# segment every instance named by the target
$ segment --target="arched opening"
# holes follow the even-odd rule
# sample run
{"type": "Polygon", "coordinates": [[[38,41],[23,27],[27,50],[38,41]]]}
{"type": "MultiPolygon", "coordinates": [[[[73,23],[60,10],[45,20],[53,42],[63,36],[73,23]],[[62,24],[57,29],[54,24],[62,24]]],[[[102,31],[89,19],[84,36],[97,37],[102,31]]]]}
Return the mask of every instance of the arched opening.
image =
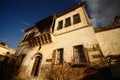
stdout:
{"type": "Polygon", "coordinates": [[[31,73],[32,76],[38,76],[39,72],[42,59],[42,55],[39,53],[40,54],[36,54],[34,58],[35,59],[34,62],[31,73]]]}

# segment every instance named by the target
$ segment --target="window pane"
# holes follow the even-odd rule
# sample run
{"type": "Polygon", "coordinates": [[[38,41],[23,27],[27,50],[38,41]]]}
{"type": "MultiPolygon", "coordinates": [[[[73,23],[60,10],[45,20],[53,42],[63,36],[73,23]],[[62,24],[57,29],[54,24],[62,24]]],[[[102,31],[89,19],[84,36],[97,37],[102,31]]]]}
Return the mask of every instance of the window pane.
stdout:
{"type": "Polygon", "coordinates": [[[80,22],[81,20],[80,21],[80,16],[81,15],[77,14],[73,16],[73,23],[75,24],[80,22]]]}
{"type": "Polygon", "coordinates": [[[58,30],[63,28],[63,21],[61,21],[63,20],[59,21],[57,29],[58,30]]]}
{"type": "Polygon", "coordinates": [[[82,62],[86,62],[85,54],[84,53],[83,46],[81,45],[79,46],[75,46],[74,49],[74,54],[75,62],[78,63],[82,62]]]}
{"type": "Polygon", "coordinates": [[[57,59],[56,63],[59,64],[63,62],[63,49],[58,49],[57,52],[57,59]]]}
{"type": "Polygon", "coordinates": [[[68,18],[66,18],[65,21],[65,27],[67,27],[71,25],[71,21],[70,17],[68,18]]]}

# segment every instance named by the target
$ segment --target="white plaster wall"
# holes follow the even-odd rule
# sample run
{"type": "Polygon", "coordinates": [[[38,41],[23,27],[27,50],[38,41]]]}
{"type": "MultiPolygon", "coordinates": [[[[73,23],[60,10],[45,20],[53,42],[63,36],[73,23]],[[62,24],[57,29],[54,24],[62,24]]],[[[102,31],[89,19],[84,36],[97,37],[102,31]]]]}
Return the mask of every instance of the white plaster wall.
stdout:
{"type": "Polygon", "coordinates": [[[20,72],[19,75],[22,79],[22,76],[24,78],[30,76],[32,68],[34,61],[34,59],[32,57],[36,54],[38,53],[38,49],[39,47],[38,46],[33,48],[31,48],[27,45],[26,47],[22,46],[25,48],[22,48],[22,49],[19,54],[19,55],[22,54],[26,54],[25,58],[24,58],[20,68],[20,72]]]}
{"type": "Polygon", "coordinates": [[[69,31],[80,28],[81,27],[88,26],[89,22],[88,18],[85,11],[84,12],[84,7],[82,7],[84,6],[80,7],[76,9],[75,10],[68,13],[62,16],[57,18],[55,24],[55,32],[53,33],[58,34],[59,34],[69,31]],[[80,23],[74,24],[73,23],[73,15],[78,14],[79,13],[81,21],[80,23]],[[65,27],[64,26],[65,26],[65,19],[67,18],[70,17],[71,19],[71,26],[65,27]],[[58,22],[60,21],[63,20],[63,25],[64,28],[60,29],[62,31],[57,30],[58,22]],[[79,26],[79,27],[78,28],[78,26],[79,26]]]}
{"type": "Polygon", "coordinates": [[[112,55],[120,54],[120,28],[115,28],[117,29],[106,30],[108,31],[99,32],[95,34],[98,40],[102,50],[105,56],[107,56],[109,54],[114,54],[112,55]]]}
{"type": "Polygon", "coordinates": [[[51,62],[46,62],[46,59],[52,59],[52,56],[53,50],[61,48],[64,48],[64,60],[67,62],[71,62],[71,61],[73,58],[73,47],[77,45],[84,45],[84,47],[88,48],[91,44],[95,44],[98,43],[98,42],[95,36],[92,26],[90,26],[85,28],[84,28],[73,31],[63,34],[59,35],[55,35],[54,38],[54,42],[49,44],[42,45],[40,52],[42,53],[44,58],[43,57],[42,63],[44,64],[48,64],[51,62]]]}
{"type": "Polygon", "coordinates": [[[64,53],[65,51],[64,55],[64,59],[67,61],[71,61],[71,60],[73,57],[73,47],[77,45],[84,45],[84,47],[88,47],[89,43],[93,44],[96,43],[97,43],[97,39],[96,39],[95,35],[91,26],[84,28],[73,31],[68,33],[56,36],[55,37],[54,47],[55,49],[60,48],[64,48],[64,53]]]}
{"type": "Polygon", "coordinates": [[[46,59],[52,59],[52,55],[54,47],[53,43],[49,43],[49,44],[42,45],[40,52],[43,54],[43,58],[42,63],[45,64],[50,64],[52,62],[46,62],[46,59]]]}

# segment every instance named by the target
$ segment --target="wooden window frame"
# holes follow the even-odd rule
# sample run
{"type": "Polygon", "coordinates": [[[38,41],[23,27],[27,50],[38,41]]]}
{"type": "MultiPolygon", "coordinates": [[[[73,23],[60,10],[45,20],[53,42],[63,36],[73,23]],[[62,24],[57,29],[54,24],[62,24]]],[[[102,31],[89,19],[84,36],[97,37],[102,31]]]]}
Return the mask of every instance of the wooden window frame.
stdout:
{"type": "Polygon", "coordinates": [[[55,49],[55,50],[53,50],[52,62],[53,64],[63,64],[63,61],[64,61],[64,49],[63,48],[55,49]],[[62,56],[62,58],[60,57],[60,62],[57,63],[58,57],[57,55],[58,55],[58,50],[62,50],[62,53],[60,53],[60,56],[62,56]],[[63,54],[61,55],[61,54],[63,54]]]}
{"type": "Polygon", "coordinates": [[[26,35],[25,36],[22,41],[24,42],[24,40],[25,42],[28,36],[28,34],[26,35]]]}
{"type": "Polygon", "coordinates": [[[57,30],[59,30],[63,28],[63,20],[62,20],[58,22],[57,30]]]}
{"type": "Polygon", "coordinates": [[[74,15],[73,16],[73,23],[76,24],[80,22],[81,22],[80,14],[78,13],[74,15]]]}
{"type": "Polygon", "coordinates": [[[65,27],[67,27],[71,25],[71,18],[69,17],[65,19],[65,27]]]}
{"type": "Polygon", "coordinates": [[[36,32],[31,32],[33,33],[30,33],[26,39],[27,41],[32,38],[34,37],[35,33],[36,32]]]}
{"type": "MultiPolygon", "coordinates": [[[[84,46],[82,45],[81,45],[77,45],[73,46],[73,63],[76,64],[83,64],[81,63],[86,64],[88,62],[87,59],[85,52],[84,46]],[[83,54],[85,61],[78,60],[80,61],[76,62],[75,60],[76,58],[75,57],[75,50],[74,52],[76,46],[77,47],[81,47],[82,46],[83,50],[83,54]]],[[[82,57],[80,55],[79,53],[79,57],[82,57]]]]}

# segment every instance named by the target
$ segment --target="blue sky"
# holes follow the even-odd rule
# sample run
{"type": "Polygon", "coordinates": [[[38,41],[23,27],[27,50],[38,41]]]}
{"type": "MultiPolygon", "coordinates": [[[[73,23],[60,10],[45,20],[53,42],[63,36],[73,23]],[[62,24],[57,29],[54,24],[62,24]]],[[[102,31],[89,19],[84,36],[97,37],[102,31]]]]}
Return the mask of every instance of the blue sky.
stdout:
{"type": "MultiPolygon", "coordinates": [[[[58,13],[70,7],[71,7],[81,1],[82,0],[4,0],[0,0],[0,41],[3,41],[7,43],[9,47],[14,48],[12,49],[17,49],[17,46],[24,33],[23,31],[28,28],[33,26],[34,24],[40,20],[41,20],[50,15],[58,13]]],[[[83,0],[82,1],[86,1],[86,2],[88,6],[88,10],[91,17],[90,20],[92,23],[94,27],[104,26],[112,23],[115,16],[115,15],[119,15],[120,13],[119,5],[120,1],[118,0],[83,0]]]]}

